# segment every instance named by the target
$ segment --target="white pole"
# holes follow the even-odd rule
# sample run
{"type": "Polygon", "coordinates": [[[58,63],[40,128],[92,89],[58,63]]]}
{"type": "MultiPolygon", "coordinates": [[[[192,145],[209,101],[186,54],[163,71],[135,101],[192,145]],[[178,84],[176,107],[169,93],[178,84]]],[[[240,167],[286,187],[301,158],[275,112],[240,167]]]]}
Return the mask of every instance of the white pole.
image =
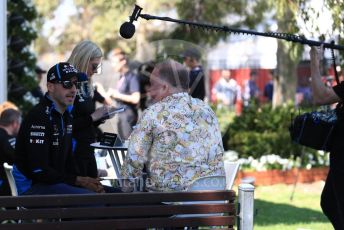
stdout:
{"type": "Polygon", "coordinates": [[[0,103],[1,103],[7,100],[7,0],[4,0],[0,1],[0,103]]]}
{"type": "Polygon", "coordinates": [[[239,187],[238,208],[238,218],[239,216],[238,225],[238,230],[253,230],[254,210],[254,186],[250,184],[240,184],[239,187]]]}

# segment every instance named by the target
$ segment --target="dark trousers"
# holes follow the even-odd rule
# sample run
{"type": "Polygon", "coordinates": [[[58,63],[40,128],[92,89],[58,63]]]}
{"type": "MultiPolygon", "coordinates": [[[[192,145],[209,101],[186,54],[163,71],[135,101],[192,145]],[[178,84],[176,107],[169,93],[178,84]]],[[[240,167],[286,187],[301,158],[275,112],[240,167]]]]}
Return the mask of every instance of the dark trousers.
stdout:
{"type": "Polygon", "coordinates": [[[127,107],[125,111],[119,114],[118,119],[118,133],[120,137],[123,141],[128,139],[133,129],[133,126],[135,126],[137,122],[138,116],[138,115],[137,111],[134,110],[128,107],[127,107]]]}
{"type": "Polygon", "coordinates": [[[338,170],[330,168],[321,197],[321,207],[324,213],[328,218],[332,224],[335,230],[344,230],[344,185],[343,181],[344,173],[338,170]]]}
{"type": "Polygon", "coordinates": [[[70,185],[64,183],[50,184],[37,183],[37,184],[32,185],[30,189],[23,194],[24,195],[42,195],[61,194],[93,194],[96,193],[92,191],[87,189],[74,186],[70,185]]]}
{"type": "MultiPolygon", "coordinates": [[[[37,183],[37,184],[32,185],[32,187],[22,195],[42,195],[61,194],[94,194],[96,193],[92,191],[85,188],[69,185],[64,183],[50,184],[37,183]]],[[[118,188],[115,188],[107,186],[103,186],[106,193],[119,193],[122,191],[118,188]]]]}
{"type": "Polygon", "coordinates": [[[75,154],[75,158],[77,166],[79,170],[79,175],[82,176],[86,176],[95,178],[98,177],[98,172],[96,160],[93,151],[91,154],[87,155],[75,154]]]}

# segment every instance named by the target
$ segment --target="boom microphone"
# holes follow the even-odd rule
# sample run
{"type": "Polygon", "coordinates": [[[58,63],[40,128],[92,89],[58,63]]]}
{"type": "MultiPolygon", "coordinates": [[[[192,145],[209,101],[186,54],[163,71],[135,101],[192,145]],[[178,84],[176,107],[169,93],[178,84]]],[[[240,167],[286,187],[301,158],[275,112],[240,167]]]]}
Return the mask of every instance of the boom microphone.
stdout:
{"type": "Polygon", "coordinates": [[[134,35],[135,31],[135,27],[133,23],[133,21],[137,20],[140,15],[142,8],[137,5],[135,5],[135,7],[131,16],[129,17],[130,21],[128,22],[123,23],[120,28],[120,30],[119,32],[122,37],[126,39],[129,39],[134,35]]]}
{"type": "Polygon", "coordinates": [[[135,27],[133,23],[129,22],[126,22],[121,25],[120,30],[119,32],[122,37],[126,39],[129,39],[134,35],[135,31],[135,27]]]}
{"type": "Polygon", "coordinates": [[[165,21],[182,24],[183,25],[188,25],[192,27],[213,31],[222,31],[226,33],[241,34],[250,35],[248,34],[259,36],[270,37],[296,43],[305,44],[312,46],[318,46],[323,45],[324,49],[325,48],[340,50],[344,50],[344,45],[335,45],[333,41],[333,43],[327,43],[319,41],[309,40],[304,37],[305,36],[285,33],[275,32],[260,32],[227,27],[228,26],[214,25],[210,24],[176,19],[168,17],[162,17],[146,14],[140,14],[142,8],[136,5],[135,6],[134,10],[130,18],[130,22],[125,22],[120,28],[120,34],[123,38],[130,39],[135,32],[135,26],[133,25],[133,21],[138,19],[138,17],[148,20],[158,20],[165,21]]]}

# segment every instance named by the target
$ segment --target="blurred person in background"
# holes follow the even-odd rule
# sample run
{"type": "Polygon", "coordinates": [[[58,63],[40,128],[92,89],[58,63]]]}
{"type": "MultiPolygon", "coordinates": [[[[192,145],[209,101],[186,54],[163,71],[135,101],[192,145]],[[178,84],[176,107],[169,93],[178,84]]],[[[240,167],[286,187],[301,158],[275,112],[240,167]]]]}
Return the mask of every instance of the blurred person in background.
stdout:
{"type": "Polygon", "coordinates": [[[203,69],[203,68],[200,63],[201,55],[200,51],[199,51],[195,48],[187,48],[182,54],[182,58],[184,59],[184,63],[189,69],[190,70],[189,75],[190,80],[189,85],[189,92],[192,97],[197,98],[201,100],[204,100],[206,95],[205,84],[205,75],[203,69]]]}
{"type": "Polygon", "coordinates": [[[250,74],[250,78],[244,83],[243,98],[244,106],[249,106],[250,103],[255,102],[253,103],[257,103],[259,102],[259,98],[260,92],[258,87],[256,83],[257,76],[257,72],[255,70],[251,70],[250,74]]]}
{"type": "Polygon", "coordinates": [[[224,106],[234,111],[236,102],[240,99],[241,91],[241,89],[239,85],[235,79],[231,76],[231,71],[229,70],[222,70],[220,79],[218,80],[213,88],[212,92],[215,96],[220,106],[224,106]]]}
{"type": "Polygon", "coordinates": [[[120,75],[119,79],[115,88],[109,88],[108,93],[116,102],[116,106],[122,107],[126,110],[118,115],[118,122],[117,126],[119,135],[122,140],[127,140],[137,122],[138,118],[138,108],[140,101],[141,96],[140,91],[140,82],[138,76],[134,72],[129,69],[129,60],[127,56],[123,50],[117,48],[112,51],[112,53],[110,57],[114,68],[120,75]]]}
{"type": "Polygon", "coordinates": [[[273,79],[275,71],[274,70],[270,70],[268,73],[269,75],[269,79],[267,83],[265,84],[264,89],[263,95],[265,99],[265,101],[272,103],[273,97],[273,79]]]}
{"type": "Polygon", "coordinates": [[[299,85],[298,87],[297,85],[295,99],[296,106],[311,106],[313,105],[312,98],[312,94],[311,87],[307,85],[299,85]]]}
{"type": "Polygon", "coordinates": [[[21,114],[18,110],[10,108],[3,111],[0,116],[0,195],[6,195],[10,196],[11,192],[10,188],[6,174],[3,165],[6,161],[9,165],[13,165],[15,156],[15,149],[16,137],[19,131],[22,119],[21,114]]]}
{"type": "Polygon", "coordinates": [[[140,101],[140,107],[141,111],[144,111],[148,106],[152,104],[152,101],[148,92],[150,85],[150,76],[154,68],[154,62],[150,61],[151,62],[143,63],[139,68],[138,74],[140,85],[140,92],[141,96],[140,101]]]}
{"type": "Polygon", "coordinates": [[[18,107],[13,103],[9,101],[6,101],[0,104],[0,116],[1,114],[4,110],[12,108],[11,109],[19,110],[18,109],[18,107]]]}
{"type": "Polygon", "coordinates": [[[92,76],[100,71],[103,54],[100,48],[96,44],[89,40],[85,40],[76,45],[67,61],[74,66],[80,72],[86,73],[79,75],[79,83],[77,94],[72,112],[73,118],[73,148],[76,161],[82,176],[86,176],[94,178],[98,177],[98,171],[94,152],[94,148],[90,146],[90,144],[96,142],[97,134],[99,132],[97,128],[105,119],[109,118],[107,115],[113,108],[106,105],[111,105],[111,100],[100,85],[94,87],[92,79],[92,76]],[[105,105],[96,109],[96,101],[105,105]]]}

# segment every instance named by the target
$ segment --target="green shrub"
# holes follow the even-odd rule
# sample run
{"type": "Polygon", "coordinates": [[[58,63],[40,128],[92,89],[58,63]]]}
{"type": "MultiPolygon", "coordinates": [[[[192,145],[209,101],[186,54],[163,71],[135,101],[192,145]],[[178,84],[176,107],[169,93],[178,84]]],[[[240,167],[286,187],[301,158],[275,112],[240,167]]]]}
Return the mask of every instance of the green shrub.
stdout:
{"type": "MultiPolygon", "coordinates": [[[[314,161],[314,165],[319,165],[319,162],[323,162],[319,157],[318,151],[301,146],[292,142],[290,138],[288,128],[294,115],[300,112],[296,110],[292,104],[289,104],[272,109],[271,105],[267,104],[261,106],[253,105],[244,109],[241,116],[236,116],[227,126],[223,134],[223,141],[225,150],[233,150],[239,153],[239,158],[245,158],[252,157],[257,159],[265,155],[274,154],[286,159],[295,159],[301,156],[301,152],[308,153],[303,155],[301,165],[307,165],[310,157],[314,161]]],[[[222,117],[226,114],[216,111],[220,121],[225,119],[222,117]]]]}

